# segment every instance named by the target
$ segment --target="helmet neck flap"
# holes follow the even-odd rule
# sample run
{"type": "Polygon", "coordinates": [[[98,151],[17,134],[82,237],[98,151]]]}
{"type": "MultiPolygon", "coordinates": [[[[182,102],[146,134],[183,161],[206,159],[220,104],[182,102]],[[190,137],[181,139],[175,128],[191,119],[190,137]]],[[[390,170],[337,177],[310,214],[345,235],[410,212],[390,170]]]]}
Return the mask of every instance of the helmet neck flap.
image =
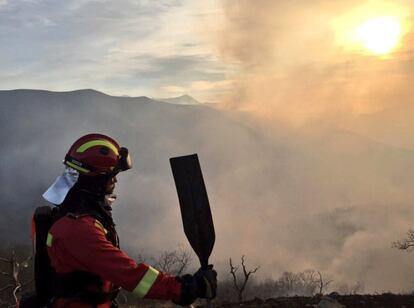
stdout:
{"type": "Polygon", "coordinates": [[[58,205],[62,203],[70,191],[84,192],[92,197],[102,200],[109,206],[117,196],[110,196],[111,192],[107,191],[108,182],[120,172],[125,171],[132,168],[132,164],[128,149],[120,146],[115,140],[108,136],[100,134],[88,134],[78,139],[71,147],[65,157],[64,162],[66,168],[63,175],[57,178],[56,180],[43,195],[46,200],[56,205],[58,205]]]}

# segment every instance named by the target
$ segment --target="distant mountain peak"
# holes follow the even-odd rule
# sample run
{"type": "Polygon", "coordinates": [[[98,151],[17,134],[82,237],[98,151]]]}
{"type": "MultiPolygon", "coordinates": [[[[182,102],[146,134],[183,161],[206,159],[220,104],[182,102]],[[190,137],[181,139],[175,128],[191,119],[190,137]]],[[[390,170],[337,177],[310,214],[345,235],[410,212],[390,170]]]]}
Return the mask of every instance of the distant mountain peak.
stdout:
{"type": "Polygon", "coordinates": [[[5,92],[26,93],[47,93],[60,95],[61,94],[84,94],[91,95],[91,94],[95,95],[97,95],[95,94],[108,96],[108,95],[102,92],[92,89],[81,89],[62,91],[47,90],[41,89],[17,88],[19,89],[4,90],[0,90],[0,92],[5,92]]]}
{"type": "Polygon", "coordinates": [[[103,94],[107,95],[106,94],[100,91],[90,88],[86,88],[84,89],[80,89],[72,91],[69,92],[83,92],[96,93],[103,94]]]}
{"type": "Polygon", "coordinates": [[[167,98],[154,98],[154,100],[164,102],[173,104],[190,105],[196,105],[203,104],[191,96],[187,94],[185,94],[177,97],[167,98]]]}
{"type": "Polygon", "coordinates": [[[176,97],[178,98],[188,99],[195,100],[194,98],[187,94],[185,94],[183,95],[176,97]]]}

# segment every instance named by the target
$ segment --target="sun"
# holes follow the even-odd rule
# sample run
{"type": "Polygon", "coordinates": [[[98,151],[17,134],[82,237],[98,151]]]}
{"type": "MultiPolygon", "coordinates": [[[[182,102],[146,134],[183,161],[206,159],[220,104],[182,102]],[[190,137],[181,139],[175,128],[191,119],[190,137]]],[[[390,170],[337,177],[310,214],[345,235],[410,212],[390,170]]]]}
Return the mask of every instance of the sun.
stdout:
{"type": "Polygon", "coordinates": [[[408,33],[412,32],[411,11],[406,5],[398,4],[394,1],[388,0],[380,1],[369,1],[348,11],[334,18],[331,24],[335,39],[334,44],[343,52],[355,54],[369,54],[383,58],[388,58],[394,55],[396,50],[404,47],[404,39],[408,33]]]}
{"type": "Polygon", "coordinates": [[[398,17],[392,16],[382,16],[369,19],[361,24],[356,28],[354,33],[356,41],[357,41],[367,50],[377,55],[385,55],[391,52],[397,47],[402,35],[402,22],[398,17]]]}

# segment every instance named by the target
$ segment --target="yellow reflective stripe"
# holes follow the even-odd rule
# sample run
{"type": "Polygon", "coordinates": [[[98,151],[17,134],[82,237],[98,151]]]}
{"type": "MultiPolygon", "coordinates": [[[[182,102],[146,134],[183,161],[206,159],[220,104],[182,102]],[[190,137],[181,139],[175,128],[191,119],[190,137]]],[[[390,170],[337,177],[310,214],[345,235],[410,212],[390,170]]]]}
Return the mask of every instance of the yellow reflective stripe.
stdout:
{"type": "Polygon", "coordinates": [[[117,155],[118,155],[118,150],[113,144],[108,141],[104,140],[95,140],[87,142],[79,147],[76,151],[77,152],[81,153],[86,151],[87,150],[92,147],[102,145],[100,146],[105,146],[109,148],[117,155]]]}
{"type": "Polygon", "coordinates": [[[82,172],[86,173],[90,172],[90,170],[83,168],[79,166],[68,161],[66,161],[66,164],[74,169],[75,169],[82,172]]]}
{"type": "Polygon", "coordinates": [[[144,276],[133,291],[134,294],[141,298],[145,297],[146,295],[149,291],[156,280],[160,272],[150,266],[144,276]]]}
{"type": "Polygon", "coordinates": [[[102,230],[106,235],[108,232],[104,227],[100,221],[96,220],[95,221],[95,226],[102,230]]]}
{"type": "Polygon", "coordinates": [[[51,233],[48,233],[47,236],[46,245],[49,247],[53,246],[52,245],[53,237],[51,233]]]}

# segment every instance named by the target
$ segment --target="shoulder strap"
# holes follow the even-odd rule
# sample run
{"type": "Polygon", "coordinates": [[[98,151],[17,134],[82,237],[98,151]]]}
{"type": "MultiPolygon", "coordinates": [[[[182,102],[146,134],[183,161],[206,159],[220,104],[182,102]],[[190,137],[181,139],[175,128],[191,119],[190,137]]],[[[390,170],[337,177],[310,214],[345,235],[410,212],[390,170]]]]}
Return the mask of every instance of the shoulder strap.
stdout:
{"type": "MultiPolygon", "coordinates": [[[[65,298],[78,300],[84,303],[96,305],[111,301],[115,299],[119,290],[116,289],[109,293],[103,292],[102,289],[102,279],[97,275],[90,273],[81,271],[77,271],[63,274],[53,271],[52,278],[53,283],[51,292],[54,298],[65,298]]],[[[52,224],[56,223],[59,220],[64,217],[67,217],[71,219],[77,219],[88,216],[95,218],[103,225],[104,221],[97,211],[90,209],[84,209],[77,211],[70,211],[66,208],[59,208],[53,218],[52,224]]],[[[111,235],[109,228],[107,236],[109,241],[111,235]]]]}

